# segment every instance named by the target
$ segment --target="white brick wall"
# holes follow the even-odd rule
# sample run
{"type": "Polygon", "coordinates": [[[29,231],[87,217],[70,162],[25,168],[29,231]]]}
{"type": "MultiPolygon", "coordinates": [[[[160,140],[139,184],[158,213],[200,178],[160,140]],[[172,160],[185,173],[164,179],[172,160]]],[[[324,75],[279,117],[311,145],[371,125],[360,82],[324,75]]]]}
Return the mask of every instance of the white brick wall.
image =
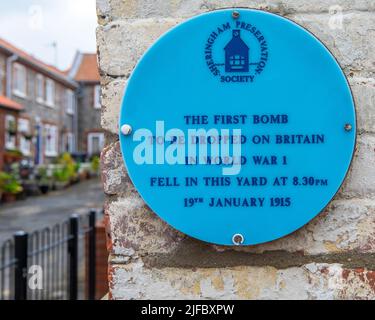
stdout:
{"type": "Polygon", "coordinates": [[[245,1],[195,0],[97,0],[99,23],[97,31],[100,69],[102,75],[103,97],[102,126],[108,133],[108,142],[102,156],[104,190],[107,194],[106,207],[107,224],[110,237],[109,246],[112,252],[110,274],[112,299],[144,298],[304,298],[309,299],[348,298],[375,299],[375,40],[375,1],[369,0],[287,0],[245,1]],[[321,39],[337,58],[349,80],[356,103],[358,123],[357,151],[350,171],[343,187],[325,211],[307,225],[291,235],[271,243],[248,248],[231,248],[209,245],[193,240],[171,228],[150,211],[139,196],[127,176],[121,157],[117,135],[119,110],[124,89],[134,66],[147,48],[165,31],[190,16],[211,10],[230,6],[240,6],[263,9],[286,16],[305,27],[321,39]],[[332,28],[332,12],[335,8],[343,11],[342,28],[332,28]]]}

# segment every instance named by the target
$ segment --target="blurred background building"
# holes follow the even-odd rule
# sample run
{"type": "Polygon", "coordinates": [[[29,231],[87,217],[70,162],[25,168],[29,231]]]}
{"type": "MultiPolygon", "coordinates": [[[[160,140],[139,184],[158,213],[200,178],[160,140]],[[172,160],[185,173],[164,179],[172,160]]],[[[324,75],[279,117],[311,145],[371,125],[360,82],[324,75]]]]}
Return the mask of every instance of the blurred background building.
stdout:
{"type": "Polygon", "coordinates": [[[100,85],[96,54],[82,53],[78,52],[69,70],[63,71],[53,66],[47,64],[4,40],[0,38],[0,168],[15,162],[19,158],[26,159],[34,165],[50,163],[62,153],[67,152],[83,160],[99,154],[104,144],[104,135],[100,127],[100,85]]]}

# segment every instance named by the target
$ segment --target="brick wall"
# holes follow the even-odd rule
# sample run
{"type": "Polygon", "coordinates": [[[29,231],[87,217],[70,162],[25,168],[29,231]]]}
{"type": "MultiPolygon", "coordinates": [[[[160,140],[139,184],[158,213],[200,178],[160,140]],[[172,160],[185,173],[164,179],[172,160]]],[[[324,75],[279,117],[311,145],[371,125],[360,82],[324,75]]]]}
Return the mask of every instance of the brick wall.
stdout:
{"type": "Polygon", "coordinates": [[[187,298],[281,299],[285,298],[308,299],[375,299],[375,89],[375,2],[370,0],[315,0],[254,0],[225,1],[217,0],[97,0],[99,24],[97,34],[102,89],[102,125],[106,132],[107,144],[102,156],[102,174],[106,196],[105,212],[109,237],[108,246],[111,252],[109,274],[111,299],[159,298],[164,299],[187,298]],[[124,88],[135,64],[144,52],[162,33],[190,16],[214,9],[232,6],[239,6],[262,9],[283,15],[301,24],[322,40],[338,59],[344,70],[352,87],[358,114],[358,140],[356,153],[351,170],[343,187],[325,211],[304,227],[291,235],[271,243],[250,247],[229,248],[206,244],[190,238],[172,229],[149,210],[132,185],[126,173],[120,153],[117,132],[118,115],[124,88]],[[342,11],[342,25],[333,19],[334,10],[342,11]]]}
{"type": "MultiPolygon", "coordinates": [[[[66,86],[59,82],[54,81],[55,90],[54,93],[54,107],[45,106],[47,105],[43,102],[38,102],[36,95],[36,76],[41,73],[25,65],[27,76],[27,92],[26,97],[21,97],[15,94],[12,89],[10,98],[23,106],[24,110],[21,112],[21,116],[30,120],[30,127],[32,132],[39,121],[41,125],[48,124],[56,125],[58,128],[58,143],[57,152],[58,154],[66,150],[62,134],[67,132],[74,133],[75,131],[75,116],[66,113],[66,89],[76,90],[66,86]]],[[[35,143],[32,142],[30,158],[34,159],[37,151],[35,143]]],[[[48,157],[43,153],[43,161],[50,162],[56,157],[48,157]]],[[[49,77],[44,76],[44,82],[49,77]]],[[[45,141],[43,139],[43,145],[45,145],[45,141]]]]}
{"type": "MultiPolygon", "coordinates": [[[[106,246],[106,229],[103,220],[99,220],[96,225],[96,261],[95,270],[96,274],[95,293],[95,300],[101,300],[108,292],[108,272],[107,274],[108,266],[108,252],[106,246]]],[[[86,238],[86,254],[88,254],[89,237],[87,233],[86,238]]],[[[85,271],[86,279],[86,284],[88,280],[88,270],[89,266],[86,262],[86,273],[85,271]]],[[[88,296],[88,286],[86,286],[86,296],[88,296]]],[[[86,261],[88,261],[88,257],[86,255],[86,261]]]]}
{"type": "Polygon", "coordinates": [[[100,109],[95,109],[94,107],[95,103],[94,99],[95,95],[95,85],[98,83],[85,83],[81,83],[78,113],[78,119],[79,123],[78,128],[78,151],[83,152],[88,152],[88,144],[87,137],[89,132],[101,132],[100,123],[100,109]]]}

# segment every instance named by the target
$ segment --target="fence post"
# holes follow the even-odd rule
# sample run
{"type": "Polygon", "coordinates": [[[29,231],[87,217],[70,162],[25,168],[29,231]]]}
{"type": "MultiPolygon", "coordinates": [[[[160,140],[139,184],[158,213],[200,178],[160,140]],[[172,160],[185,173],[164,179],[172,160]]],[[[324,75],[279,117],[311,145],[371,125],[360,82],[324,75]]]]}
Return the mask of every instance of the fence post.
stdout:
{"type": "Polygon", "coordinates": [[[91,209],[89,215],[89,223],[88,246],[88,300],[95,300],[96,296],[96,210],[91,209]]]}
{"type": "Polygon", "coordinates": [[[68,245],[69,267],[69,300],[78,300],[78,251],[79,229],[79,216],[75,214],[70,217],[69,222],[69,240],[68,245]]]}
{"type": "Polygon", "coordinates": [[[14,250],[14,254],[16,262],[15,268],[14,281],[14,300],[27,300],[27,275],[28,241],[28,234],[23,231],[20,231],[14,234],[14,244],[15,242],[14,250]]]}

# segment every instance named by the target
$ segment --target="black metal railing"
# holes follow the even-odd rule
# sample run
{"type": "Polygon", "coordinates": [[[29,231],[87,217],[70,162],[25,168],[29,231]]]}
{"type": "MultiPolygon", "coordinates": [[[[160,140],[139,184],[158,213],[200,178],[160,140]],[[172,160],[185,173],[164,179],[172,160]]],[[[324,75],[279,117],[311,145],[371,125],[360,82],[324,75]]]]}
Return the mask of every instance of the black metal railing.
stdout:
{"type": "Polygon", "coordinates": [[[95,269],[96,263],[96,218],[97,212],[92,209],[89,214],[79,215],[72,215],[68,220],[50,227],[35,231],[29,234],[22,231],[15,233],[13,238],[6,241],[0,246],[0,300],[62,300],[95,299],[96,275],[95,269]]]}

